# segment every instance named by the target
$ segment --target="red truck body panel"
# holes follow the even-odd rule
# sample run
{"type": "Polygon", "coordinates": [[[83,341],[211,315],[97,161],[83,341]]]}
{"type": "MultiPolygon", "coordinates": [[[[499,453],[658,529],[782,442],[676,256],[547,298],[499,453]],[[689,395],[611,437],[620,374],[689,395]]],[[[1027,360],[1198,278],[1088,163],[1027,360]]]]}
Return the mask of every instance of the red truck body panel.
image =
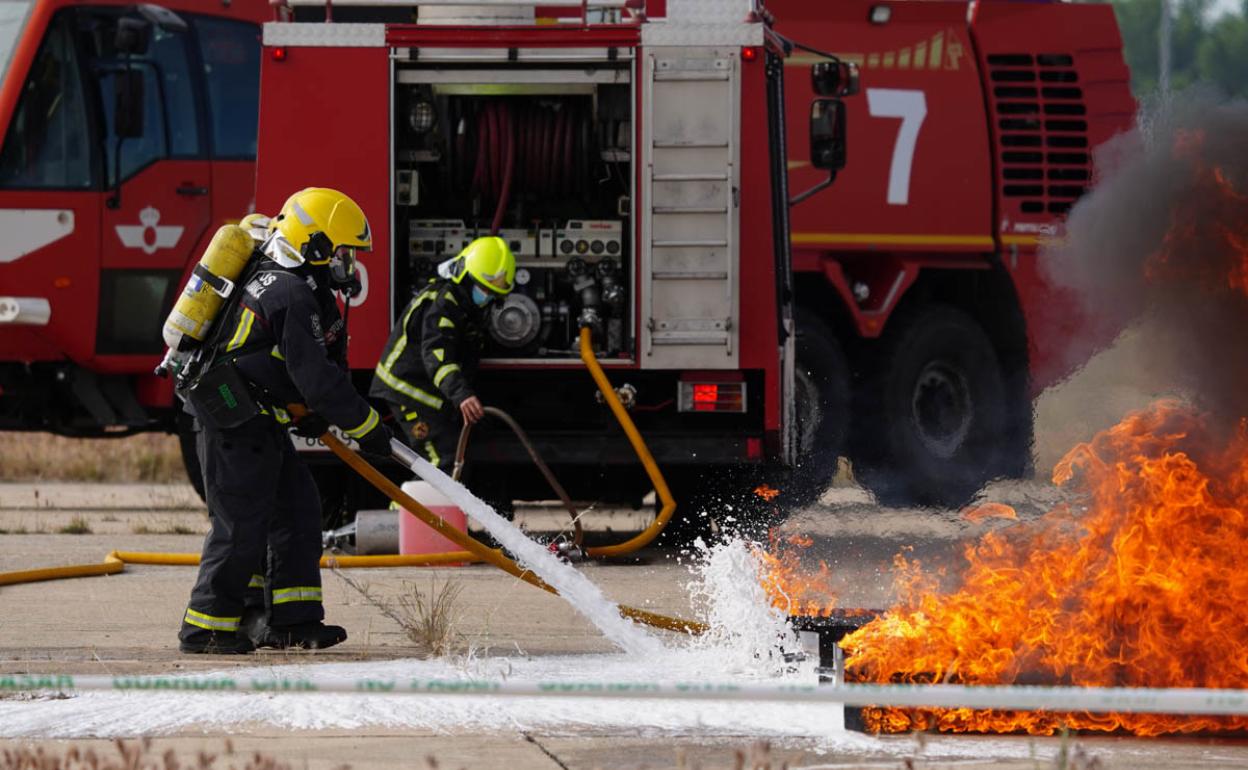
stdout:
{"type": "MultiPolygon", "coordinates": [[[[1063,353],[1070,335],[1086,327],[1072,298],[1049,285],[1038,262],[1040,239],[1057,234],[1058,218],[1089,184],[1093,169],[1090,149],[1131,126],[1135,108],[1111,6],[1057,3],[849,2],[817,4],[772,0],[779,31],[860,65],[862,94],[849,100],[849,162],[833,186],[793,209],[794,265],[807,281],[829,281],[837,289],[862,337],[883,335],[889,317],[924,269],[987,269],[987,255],[1000,255],[1014,282],[1028,331],[1033,395],[1057,381],[1078,364],[1063,353]],[[874,7],[891,9],[887,24],[865,23],[874,7]],[[872,292],[867,302],[855,302],[850,285],[864,282],[872,292]],[[1013,194],[1037,176],[1043,195],[1013,194]],[[1012,161],[1018,153],[1043,153],[1039,160],[1012,161]],[[1083,156],[1083,160],[1046,162],[1057,154],[1083,156]],[[908,173],[904,162],[907,146],[913,149],[908,173]],[[1034,60],[1029,64],[1011,64],[1017,55],[1034,60]],[[906,122],[917,126],[913,139],[906,135],[906,122]],[[1016,122],[1039,119],[1035,127],[1016,122]]],[[[821,177],[805,157],[806,106],[813,95],[800,70],[791,70],[788,125],[792,187],[798,192],[821,177]]],[[[815,57],[803,53],[789,59],[789,67],[809,64],[815,57]]]]}
{"type": "MultiPolygon", "coordinates": [[[[865,23],[873,7],[881,4],[862,0],[820,4],[797,2],[768,3],[777,18],[777,29],[787,36],[860,65],[861,93],[849,99],[849,161],[834,185],[793,209],[793,245],[799,251],[864,251],[982,252],[992,250],[992,171],[980,78],[965,22],[967,4],[952,2],[891,3],[891,21],[881,25],[865,23]]],[[[825,174],[810,166],[807,135],[809,102],[814,97],[808,73],[817,56],[799,51],[786,62],[790,183],[795,192],[816,184],[825,174]]]]}
{"type": "Polygon", "coordinates": [[[392,312],[390,191],[391,155],[388,111],[390,72],[388,52],[385,48],[319,48],[314,57],[296,49],[283,61],[268,60],[262,68],[261,94],[279,94],[285,109],[261,109],[259,157],[263,159],[263,173],[257,177],[256,210],[275,215],[290,194],[307,186],[331,187],[352,196],[367,214],[373,235],[373,252],[359,258],[366,292],[354,300],[350,316],[351,335],[350,362],[353,368],[371,369],[378,360],[389,333],[392,312]],[[343,79],[342,72],[351,72],[349,89],[343,79]]]}

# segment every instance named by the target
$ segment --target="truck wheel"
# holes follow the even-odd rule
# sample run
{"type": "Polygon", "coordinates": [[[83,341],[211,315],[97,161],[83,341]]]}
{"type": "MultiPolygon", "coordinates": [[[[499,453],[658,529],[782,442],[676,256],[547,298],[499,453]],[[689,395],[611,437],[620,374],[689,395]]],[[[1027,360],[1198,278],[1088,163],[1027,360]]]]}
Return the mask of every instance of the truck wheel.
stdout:
{"type": "Polygon", "coordinates": [[[189,415],[181,414],[177,417],[177,431],[182,461],[189,481],[201,500],[206,501],[205,489],[196,446],[196,435],[192,428],[193,422],[189,415]]]}
{"type": "Polygon", "coordinates": [[[934,306],[911,317],[888,338],[879,365],[861,393],[856,432],[855,470],[857,478],[885,505],[933,505],[955,507],[963,506],[988,480],[1001,474],[1007,411],[1003,375],[994,348],[979,324],[963,311],[947,306],[934,306]]]}
{"type": "Polygon", "coordinates": [[[799,308],[796,319],[797,327],[795,381],[795,409],[797,440],[797,467],[787,476],[785,486],[780,489],[787,507],[800,507],[813,503],[830,485],[838,467],[838,459],[844,449],[850,422],[850,382],[848,362],[831,328],[813,313],[799,308]]]}
{"type": "Polygon", "coordinates": [[[349,522],[360,507],[358,501],[351,500],[349,492],[350,480],[348,475],[351,471],[337,462],[318,461],[306,462],[317,487],[321,503],[322,529],[335,529],[349,522]]]}

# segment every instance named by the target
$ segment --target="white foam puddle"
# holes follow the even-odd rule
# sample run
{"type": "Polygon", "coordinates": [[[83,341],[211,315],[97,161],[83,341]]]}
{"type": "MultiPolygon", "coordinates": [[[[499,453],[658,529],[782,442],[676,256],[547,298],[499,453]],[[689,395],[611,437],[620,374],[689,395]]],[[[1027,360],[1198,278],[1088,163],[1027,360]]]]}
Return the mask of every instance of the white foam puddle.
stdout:
{"type": "MultiPolygon", "coordinates": [[[[99,692],[64,699],[27,702],[0,701],[0,736],[34,738],[130,737],[192,732],[237,732],[257,725],[294,730],[401,728],[450,733],[533,731],[548,735],[612,734],[616,736],[722,738],[740,736],[798,744],[817,751],[907,756],[916,754],[916,742],[903,738],[878,738],[839,730],[840,708],[836,705],[648,700],[344,695],[99,692]]],[[[410,660],[278,667],[228,671],[233,677],[262,676],[375,677],[558,679],[562,681],[628,681],[649,679],[725,681],[813,681],[811,671],[766,676],[726,671],[718,652],[709,650],[674,650],[648,662],[623,654],[442,661],[410,660]]],[[[1026,739],[962,739],[930,737],[922,750],[923,757],[1028,757],[1038,748],[1026,739]]]]}
{"type": "MultiPolygon", "coordinates": [[[[880,738],[843,731],[842,708],[834,704],[538,698],[471,696],[145,692],[87,692],[66,698],[26,701],[0,700],[0,738],[132,737],[194,732],[235,732],[259,725],[294,730],[402,728],[450,733],[537,731],[549,735],[611,734],[620,736],[717,738],[745,736],[794,744],[815,751],[901,757],[916,755],[916,742],[906,738],[880,738]]],[[[816,662],[784,663],[784,653],[797,650],[797,642],[781,614],[769,606],[757,580],[757,564],[744,543],[735,542],[702,552],[687,587],[712,631],[698,638],[671,636],[646,653],[537,657],[524,656],[291,665],[219,671],[235,678],[339,678],[350,683],[361,678],[490,679],[604,682],[679,681],[781,683],[814,683],[816,662]]],[[[920,755],[935,758],[1042,758],[1057,750],[1024,738],[957,738],[928,737],[920,755]]]]}

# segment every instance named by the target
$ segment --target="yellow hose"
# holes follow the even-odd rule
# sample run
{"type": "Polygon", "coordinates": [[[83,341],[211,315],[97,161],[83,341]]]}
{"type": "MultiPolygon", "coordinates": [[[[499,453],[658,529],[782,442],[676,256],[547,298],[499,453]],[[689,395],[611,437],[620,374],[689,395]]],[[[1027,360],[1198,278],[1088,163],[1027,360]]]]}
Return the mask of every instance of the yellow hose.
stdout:
{"type": "MultiPolygon", "coordinates": [[[[126,564],[173,566],[198,566],[201,555],[193,553],[176,553],[112,551],[105,556],[104,562],[97,563],[6,572],[0,573],[0,586],[82,577],[117,574],[123,572],[126,564]]],[[[459,553],[452,552],[439,554],[356,556],[323,556],[320,561],[321,568],[381,568],[438,565],[481,560],[467,552],[459,553]]]]}
{"type": "Polygon", "coordinates": [[[35,569],[0,573],[0,586],[81,577],[116,574],[124,571],[124,563],[116,557],[116,552],[111,552],[105,558],[104,562],[95,564],[35,569]]]}
{"type": "Polygon", "coordinates": [[[658,514],[648,527],[637,535],[621,543],[588,549],[587,553],[592,557],[615,557],[633,552],[649,544],[665,527],[674,513],[676,505],[664,478],[640,434],[607,378],[592,349],[592,336],[589,328],[583,327],[580,332],[580,350],[582,359],[615,417],[624,431],[652,483],[662,506],[658,514]]]}

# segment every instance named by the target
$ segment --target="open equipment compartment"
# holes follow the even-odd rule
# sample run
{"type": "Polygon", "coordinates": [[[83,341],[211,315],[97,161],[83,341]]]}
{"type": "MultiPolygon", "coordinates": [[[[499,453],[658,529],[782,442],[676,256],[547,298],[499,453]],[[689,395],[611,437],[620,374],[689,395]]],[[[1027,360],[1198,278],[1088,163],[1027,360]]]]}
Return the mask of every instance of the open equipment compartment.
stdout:
{"type": "Polygon", "coordinates": [[[508,242],[518,262],[515,291],[491,310],[484,361],[496,364],[579,361],[577,337],[582,319],[592,324],[600,356],[625,362],[635,357],[635,262],[633,250],[633,61],[617,52],[612,59],[553,62],[473,62],[463,49],[447,61],[413,48],[408,61],[397,61],[394,104],[395,306],[400,307],[436,274],[437,265],[455,255],[474,238],[494,233],[508,242]]]}

